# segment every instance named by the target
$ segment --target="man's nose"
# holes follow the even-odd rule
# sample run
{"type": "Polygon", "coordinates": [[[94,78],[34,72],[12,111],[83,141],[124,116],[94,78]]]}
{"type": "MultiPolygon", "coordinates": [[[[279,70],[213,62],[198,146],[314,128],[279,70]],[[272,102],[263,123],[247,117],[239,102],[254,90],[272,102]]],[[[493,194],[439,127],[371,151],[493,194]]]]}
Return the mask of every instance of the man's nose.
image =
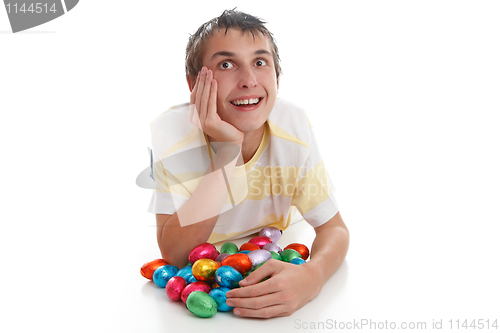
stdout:
{"type": "Polygon", "coordinates": [[[242,68],[241,74],[240,85],[241,88],[252,88],[256,86],[257,84],[257,80],[254,73],[252,68],[242,68]]]}

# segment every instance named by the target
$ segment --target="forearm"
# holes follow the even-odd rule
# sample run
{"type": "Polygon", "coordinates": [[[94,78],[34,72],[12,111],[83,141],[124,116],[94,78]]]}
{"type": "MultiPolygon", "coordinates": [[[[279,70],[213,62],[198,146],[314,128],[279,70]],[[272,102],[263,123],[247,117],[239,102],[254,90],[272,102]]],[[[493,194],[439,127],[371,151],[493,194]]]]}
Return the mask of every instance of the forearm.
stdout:
{"type": "Polygon", "coordinates": [[[236,158],[228,159],[228,152],[222,150],[214,157],[213,164],[202,179],[196,189],[191,196],[176,213],[171,216],[165,223],[159,223],[157,217],[158,235],[158,244],[163,257],[167,262],[181,267],[186,264],[189,252],[196,246],[207,241],[212,232],[227,196],[227,182],[232,176],[236,163],[236,158]]]}
{"type": "Polygon", "coordinates": [[[332,219],[323,225],[315,229],[316,232],[316,236],[311,249],[311,258],[308,264],[315,270],[319,285],[321,286],[334,274],[344,261],[349,247],[349,232],[342,219],[339,212],[332,219]]]}

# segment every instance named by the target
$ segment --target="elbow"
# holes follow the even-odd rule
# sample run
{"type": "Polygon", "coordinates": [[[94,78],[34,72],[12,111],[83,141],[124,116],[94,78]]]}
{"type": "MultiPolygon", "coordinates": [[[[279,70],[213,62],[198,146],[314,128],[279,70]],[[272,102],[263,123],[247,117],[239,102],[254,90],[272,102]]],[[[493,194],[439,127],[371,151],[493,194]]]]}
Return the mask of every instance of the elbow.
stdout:
{"type": "Polygon", "coordinates": [[[180,269],[184,267],[189,263],[188,260],[188,255],[183,254],[185,253],[180,253],[174,249],[168,249],[163,246],[159,245],[162,258],[170,265],[172,265],[176,266],[180,269]]]}

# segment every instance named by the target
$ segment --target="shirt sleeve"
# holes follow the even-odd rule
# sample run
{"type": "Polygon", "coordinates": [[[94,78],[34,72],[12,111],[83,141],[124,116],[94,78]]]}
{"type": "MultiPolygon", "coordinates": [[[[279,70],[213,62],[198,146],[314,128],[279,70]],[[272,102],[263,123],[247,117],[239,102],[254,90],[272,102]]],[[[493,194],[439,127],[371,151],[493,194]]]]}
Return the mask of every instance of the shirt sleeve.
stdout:
{"type": "Polygon", "coordinates": [[[296,207],[306,221],[315,228],[327,222],[339,212],[338,206],[334,196],[335,189],[331,181],[325,165],[322,159],[311,127],[309,127],[310,131],[310,153],[302,169],[296,186],[291,205],[296,207]]]}
{"type": "Polygon", "coordinates": [[[172,215],[188,200],[190,193],[186,191],[183,186],[180,186],[179,182],[164,166],[161,160],[156,159],[152,164],[152,172],[155,182],[156,187],[153,191],[148,210],[148,212],[155,214],[167,214],[172,215]],[[173,186],[175,190],[172,190],[173,186]]]}

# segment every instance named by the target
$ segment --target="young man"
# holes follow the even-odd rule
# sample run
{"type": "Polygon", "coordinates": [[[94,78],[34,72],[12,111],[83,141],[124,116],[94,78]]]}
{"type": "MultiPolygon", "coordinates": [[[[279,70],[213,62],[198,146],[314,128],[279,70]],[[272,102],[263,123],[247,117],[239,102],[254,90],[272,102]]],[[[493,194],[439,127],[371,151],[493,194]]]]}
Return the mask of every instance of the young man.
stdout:
{"type": "Polygon", "coordinates": [[[293,219],[293,207],[297,208],[307,222],[314,227],[316,235],[311,251],[311,259],[303,265],[292,265],[274,260],[269,261],[240,282],[241,287],[227,293],[227,304],[235,307],[235,315],[266,318],[289,315],[315,297],[325,282],[341,265],[348,251],[349,234],[337,208],[332,189],[307,118],[303,110],[290,103],[277,98],[280,70],[278,51],[273,37],[260,20],[250,15],[232,10],[224,12],[221,16],[206,23],[191,37],[187,47],[186,71],[191,97],[190,103],[176,107],[164,113],[152,124],[153,146],[155,158],[154,175],[157,185],[149,211],[156,214],[158,242],[163,258],[171,264],[183,267],[191,250],[200,243],[225,241],[257,232],[265,226],[275,226],[284,231],[293,219]],[[259,284],[266,276],[271,278],[259,284]]]}

